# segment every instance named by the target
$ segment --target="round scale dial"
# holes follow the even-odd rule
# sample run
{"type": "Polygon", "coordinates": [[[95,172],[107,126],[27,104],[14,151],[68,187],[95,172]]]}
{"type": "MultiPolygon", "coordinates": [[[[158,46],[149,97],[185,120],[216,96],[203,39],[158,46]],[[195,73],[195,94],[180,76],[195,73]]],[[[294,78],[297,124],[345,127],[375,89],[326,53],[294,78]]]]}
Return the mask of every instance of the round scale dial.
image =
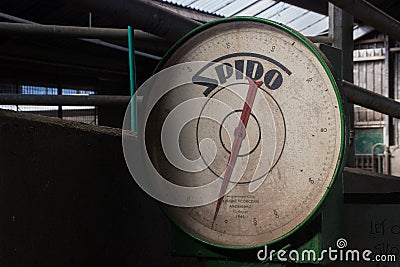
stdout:
{"type": "Polygon", "coordinates": [[[152,160],[164,177],[180,185],[199,186],[216,179],[222,180],[221,187],[215,201],[201,206],[188,208],[165,206],[166,212],[177,225],[195,238],[216,246],[235,248],[246,248],[260,246],[276,241],[287,236],[302,225],[314,214],[326,195],[340,168],[344,146],[344,126],[341,101],[332,75],[316,48],[297,33],[280,25],[262,20],[241,18],[226,20],[201,27],[183,39],[163,61],[162,68],[186,62],[201,61],[209,62],[205,67],[193,73],[192,83],[181,86],[164,96],[153,111],[146,132],[146,144],[152,152],[152,160]],[[198,172],[185,172],[170,164],[162,153],[160,142],[160,132],[169,111],[186,101],[195,98],[205,99],[199,107],[193,106],[199,116],[185,125],[179,135],[179,142],[182,153],[189,159],[201,158],[208,167],[198,172]]]}

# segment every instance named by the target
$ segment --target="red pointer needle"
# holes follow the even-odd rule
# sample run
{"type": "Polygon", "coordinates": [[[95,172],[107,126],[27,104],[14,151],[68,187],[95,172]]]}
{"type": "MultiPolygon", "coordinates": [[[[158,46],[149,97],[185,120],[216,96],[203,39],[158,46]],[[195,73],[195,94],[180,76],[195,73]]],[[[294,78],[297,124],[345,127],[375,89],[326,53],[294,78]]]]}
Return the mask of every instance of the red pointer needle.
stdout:
{"type": "Polygon", "coordinates": [[[263,84],[263,81],[254,82],[252,79],[248,78],[249,84],[249,89],[247,93],[246,100],[244,105],[239,123],[235,130],[234,134],[235,138],[232,147],[226,170],[224,176],[219,194],[213,219],[212,226],[213,227],[221,205],[224,196],[237,159],[241,145],[246,133],[245,132],[257,91],[257,88],[263,84]]]}

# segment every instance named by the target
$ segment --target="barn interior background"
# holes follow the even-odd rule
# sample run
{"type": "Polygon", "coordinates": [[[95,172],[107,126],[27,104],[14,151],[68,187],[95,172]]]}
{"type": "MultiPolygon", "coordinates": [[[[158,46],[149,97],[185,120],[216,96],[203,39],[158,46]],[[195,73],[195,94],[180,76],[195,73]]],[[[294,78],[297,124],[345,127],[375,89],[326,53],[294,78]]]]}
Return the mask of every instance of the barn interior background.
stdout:
{"type": "Polygon", "coordinates": [[[352,146],[344,176],[344,197],[347,208],[344,216],[356,216],[350,237],[366,235],[353,245],[368,244],[380,250],[380,244],[400,253],[399,233],[387,232],[378,238],[369,238],[373,234],[362,232],[372,223],[387,222],[392,228],[399,224],[399,217],[391,211],[398,208],[400,187],[400,103],[400,22],[400,2],[391,0],[318,1],[228,0],[217,1],[203,0],[162,1],[126,0],[92,0],[18,1],[6,0],[0,2],[0,109],[19,111],[18,113],[0,111],[0,213],[0,266],[157,266],[161,261],[166,266],[200,266],[206,264],[202,259],[171,257],[168,235],[168,222],[153,201],[135,186],[127,171],[121,151],[120,130],[125,107],[130,99],[127,27],[133,26],[136,58],[136,72],[138,86],[148,79],[164,54],[180,37],[201,24],[224,17],[239,16],[253,16],[277,21],[295,29],[317,43],[324,43],[343,50],[343,91],[350,104],[352,146]],[[59,121],[31,114],[64,119],[59,121]]]}

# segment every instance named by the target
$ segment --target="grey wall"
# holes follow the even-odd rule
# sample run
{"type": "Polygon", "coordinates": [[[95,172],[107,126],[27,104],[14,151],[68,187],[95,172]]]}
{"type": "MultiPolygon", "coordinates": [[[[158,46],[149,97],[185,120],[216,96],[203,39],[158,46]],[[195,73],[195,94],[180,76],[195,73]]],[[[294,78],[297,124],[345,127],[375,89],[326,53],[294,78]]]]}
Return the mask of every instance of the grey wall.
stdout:
{"type": "Polygon", "coordinates": [[[42,117],[11,112],[0,111],[0,266],[164,266],[195,266],[199,264],[196,259],[173,258],[169,254],[168,230],[169,224],[154,201],[140,190],[128,173],[122,153],[121,146],[120,130],[92,126],[42,117]]]}

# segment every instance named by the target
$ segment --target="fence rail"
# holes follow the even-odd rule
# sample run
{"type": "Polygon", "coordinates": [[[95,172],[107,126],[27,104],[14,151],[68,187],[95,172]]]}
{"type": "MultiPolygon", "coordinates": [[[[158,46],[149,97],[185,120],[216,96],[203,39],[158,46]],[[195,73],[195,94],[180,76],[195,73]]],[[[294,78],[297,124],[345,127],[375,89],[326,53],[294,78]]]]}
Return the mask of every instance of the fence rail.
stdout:
{"type": "Polygon", "coordinates": [[[362,169],[379,173],[384,173],[384,167],[385,161],[384,163],[385,158],[384,154],[374,154],[376,155],[368,154],[356,154],[356,167],[362,169]]]}

